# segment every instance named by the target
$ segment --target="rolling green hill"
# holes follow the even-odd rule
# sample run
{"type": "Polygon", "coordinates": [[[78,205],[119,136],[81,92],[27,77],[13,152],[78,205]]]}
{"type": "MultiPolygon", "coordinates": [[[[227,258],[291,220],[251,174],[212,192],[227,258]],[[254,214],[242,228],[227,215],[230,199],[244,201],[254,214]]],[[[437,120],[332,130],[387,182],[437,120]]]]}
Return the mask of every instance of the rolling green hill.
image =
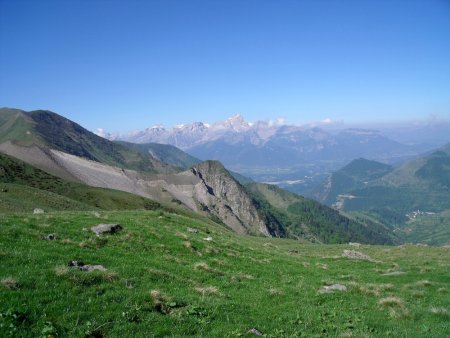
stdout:
{"type": "Polygon", "coordinates": [[[368,183],[385,175],[394,169],[390,166],[379,162],[367,160],[362,158],[353,161],[338,171],[333,173],[331,179],[331,186],[323,200],[326,204],[330,205],[334,203],[338,195],[355,189],[364,188],[368,183]]]}

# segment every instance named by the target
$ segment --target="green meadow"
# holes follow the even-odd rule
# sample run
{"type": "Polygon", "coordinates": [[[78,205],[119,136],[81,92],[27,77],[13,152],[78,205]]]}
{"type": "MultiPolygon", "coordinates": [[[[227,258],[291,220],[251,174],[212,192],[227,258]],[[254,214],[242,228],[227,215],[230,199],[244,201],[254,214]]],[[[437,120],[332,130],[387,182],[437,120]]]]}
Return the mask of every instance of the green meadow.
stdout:
{"type": "Polygon", "coordinates": [[[450,248],[409,245],[398,246],[338,245],[309,244],[292,240],[238,235],[206,219],[159,209],[148,211],[84,211],[52,212],[35,215],[28,213],[5,213],[0,215],[0,337],[254,337],[250,330],[255,329],[266,337],[447,337],[450,331],[450,248]],[[116,234],[96,236],[89,228],[99,223],[119,223],[124,229],[116,234]],[[101,265],[107,270],[86,272],[68,265],[73,260],[87,264],[101,265]],[[354,259],[342,256],[345,249],[366,254],[371,259],[354,259]],[[332,290],[322,293],[321,288],[338,283],[344,291],[332,290]],[[55,240],[45,240],[50,233],[55,240]]]}

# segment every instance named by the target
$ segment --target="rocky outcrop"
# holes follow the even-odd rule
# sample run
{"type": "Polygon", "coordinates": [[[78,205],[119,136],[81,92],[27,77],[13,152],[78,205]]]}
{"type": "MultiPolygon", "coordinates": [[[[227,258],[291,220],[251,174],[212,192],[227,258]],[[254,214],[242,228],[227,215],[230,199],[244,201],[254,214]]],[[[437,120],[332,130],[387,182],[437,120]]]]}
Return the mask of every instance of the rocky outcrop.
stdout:
{"type": "Polygon", "coordinates": [[[268,227],[263,217],[257,209],[256,204],[241,184],[235,180],[223,166],[219,161],[205,161],[193,167],[191,171],[200,181],[195,190],[194,197],[201,205],[205,210],[217,216],[227,225],[234,230],[240,233],[246,233],[261,234],[267,236],[271,236],[271,231],[268,227]]]}

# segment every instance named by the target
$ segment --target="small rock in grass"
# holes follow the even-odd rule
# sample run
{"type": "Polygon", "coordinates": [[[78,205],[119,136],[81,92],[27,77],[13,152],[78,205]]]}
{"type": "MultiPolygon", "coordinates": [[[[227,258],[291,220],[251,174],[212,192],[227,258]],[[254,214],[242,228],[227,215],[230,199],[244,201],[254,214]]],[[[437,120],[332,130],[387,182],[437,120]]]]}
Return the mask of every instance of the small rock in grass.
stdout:
{"type": "Polygon", "coordinates": [[[43,237],[44,240],[52,241],[57,239],[56,235],[54,234],[48,234],[48,235],[43,237]]]}
{"type": "Polygon", "coordinates": [[[351,246],[358,247],[358,248],[362,245],[360,243],[354,242],[350,242],[347,244],[351,246]]]}
{"type": "Polygon", "coordinates": [[[332,293],[335,291],[347,291],[347,289],[345,285],[339,284],[331,284],[333,285],[328,285],[324,286],[319,289],[319,293],[332,293]]]}
{"type": "Polygon", "coordinates": [[[405,274],[405,272],[399,271],[392,271],[394,272],[390,272],[382,274],[382,276],[396,276],[405,274]]]}
{"type": "Polygon", "coordinates": [[[123,230],[122,229],[121,225],[117,224],[99,224],[91,228],[91,232],[92,230],[98,236],[102,234],[108,233],[111,234],[115,233],[121,230],[123,230]]]}
{"type": "Polygon", "coordinates": [[[89,272],[94,271],[105,271],[107,270],[104,266],[100,265],[88,265],[90,264],[79,267],[80,270],[83,271],[89,272]]]}
{"type": "Polygon", "coordinates": [[[256,328],[252,328],[246,333],[252,334],[256,336],[263,336],[263,333],[257,329],[256,328]]]}
{"type": "Polygon", "coordinates": [[[372,258],[369,256],[360,252],[351,250],[344,250],[342,256],[345,257],[352,259],[365,260],[372,261],[372,258]]]}
{"type": "Polygon", "coordinates": [[[211,236],[207,236],[209,237],[203,238],[203,240],[208,241],[213,241],[213,238],[211,236]]]}
{"type": "Polygon", "coordinates": [[[105,271],[107,270],[104,266],[100,265],[96,265],[84,264],[83,262],[74,260],[75,261],[70,261],[68,264],[68,266],[78,268],[79,270],[88,272],[97,270],[98,271],[105,271]]]}
{"type": "Polygon", "coordinates": [[[197,229],[188,227],[187,230],[188,232],[193,233],[197,233],[200,231],[197,229]]]}
{"type": "Polygon", "coordinates": [[[69,267],[80,267],[86,265],[83,262],[75,260],[71,261],[68,264],[69,267]]]}
{"type": "Polygon", "coordinates": [[[43,214],[44,212],[44,210],[40,208],[36,208],[33,210],[33,214],[43,214]]]}

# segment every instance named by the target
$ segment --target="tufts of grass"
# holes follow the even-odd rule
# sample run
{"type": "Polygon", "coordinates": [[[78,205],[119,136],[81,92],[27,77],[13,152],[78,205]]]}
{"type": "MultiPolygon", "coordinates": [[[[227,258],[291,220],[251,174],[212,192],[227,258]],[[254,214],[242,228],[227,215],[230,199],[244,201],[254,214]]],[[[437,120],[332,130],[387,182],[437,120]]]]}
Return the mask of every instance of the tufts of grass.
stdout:
{"type": "Polygon", "coordinates": [[[383,298],[378,301],[378,303],[380,306],[388,309],[390,317],[396,320],[400,320],[410,318],[410,313],[408,309],[406,307],[403,301],[398,297],[392,296],[390,297],[383,298]]]}
{"type": "Polygon", "coordinates": [[[270,288],[268,291],[271,297],[272,296],[278,296],[283,295],[283,292],[280,290],[276,288],[270,288]]]}
{"type": "Polygon", "coordinates": [[[437,315],[441,316],[445,318],[450,318],[450,310],[447,309],[443,307],[437,307],[433,306],[432,308],[431,306],[430,312],[437,315]]]}
{"type": "Polygon", "coordinates": [[[54,271],[56,276],[58,276],[58,277],[67,275],[69,273],[69,269],[68,267],[63,265],[58,265],[60,266],[55,267],[54,271]]]}
{"type": "Polygon", "coordinates": [[[9,289],[18,289],[19,287],[19,285],[16,279],[12,277],[8,277],[1,279],[0,283],[4,288],[9,289]]]}
{"type": "Polygon", "coordinates": [[[427,280],[422,280],[415,283],[415,285],[419,287],[427,287],[432,285],[432,282],[431,282],[427,280]]]}
{"type": "Polygon", "coordinates": [[[245,280],[253,280],[254,278],[253,276],[248,274],[243,273],[239,273],[237,274],[232,276],[231,279],[234,282],[241,282],[245,280]]]}
{"type": "Polygon", "coordinates": [[[393,296],[389,297],[383,298],[378,301],[378,304],[382,306],[383,307],[402,307],[404,306],[404,302],[398,297],[393,296]]]}
{"type": "Polygon", "coordinates": [[[198,286],[198,287],[193,288],[203,296],[212,295],[220,295],[219,289],[216,287],[212,286],[208,286],[202,287],[198,286]]]}
{"type": "Polygon", "coordinates": [[[316,266],[319,268],[324,270],[328,270],[329,267],[328,264],[322,263],[316,263],[316,266]]]}
{"type": "Polygon", "coordinates": [[[214,270],[205,262],[199,262],[194,264],[194,269],[197,270],[202,270],[210,272],[214,270]]]}
{"type": "Polygon", "coordinates": [[[380,291],[376,286],[372,284],[367,284],[369,285],[360,286],[359,289],[360,292],[365,295],[375,296],[376,297],[380,296],[380,291]]]}

